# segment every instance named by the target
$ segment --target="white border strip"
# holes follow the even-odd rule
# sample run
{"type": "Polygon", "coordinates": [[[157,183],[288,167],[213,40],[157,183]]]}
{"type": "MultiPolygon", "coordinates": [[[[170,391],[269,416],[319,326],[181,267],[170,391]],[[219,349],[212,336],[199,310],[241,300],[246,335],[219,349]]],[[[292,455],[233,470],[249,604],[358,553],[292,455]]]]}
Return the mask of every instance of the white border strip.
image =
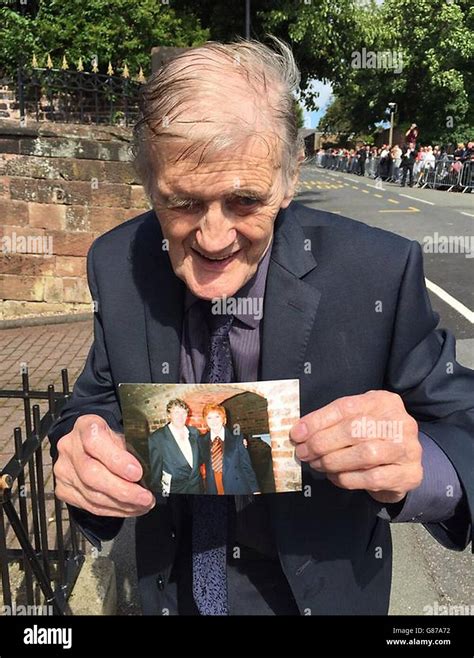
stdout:
{"type": "Polygon", "coordinates": [[[408,195],[407,194],[399,193],[399,197],[400,196],[414,200],[418,202],[420,202],[431,205],[435,205],[435,203],[430,201],[408,195]]]}
{"type": "Polygon", "coordinates": [[[457,300],[444,290],[436,284],[425,278],[425,282],[428,289],[435,294],[446,303],[459,313],[471,323],[474,324],[474,312],[469,309],[463,304],[457,300]]]}

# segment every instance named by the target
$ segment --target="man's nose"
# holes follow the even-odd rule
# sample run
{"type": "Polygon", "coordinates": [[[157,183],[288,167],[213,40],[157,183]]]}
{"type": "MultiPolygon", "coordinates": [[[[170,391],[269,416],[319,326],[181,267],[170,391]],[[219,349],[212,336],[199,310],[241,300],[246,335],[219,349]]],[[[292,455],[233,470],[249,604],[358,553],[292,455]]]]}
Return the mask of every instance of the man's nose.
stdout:
{"type": "Polygon", "coordinates": [[[235,242],[236,236],[236,232],[232,219],[227,217],[220,204],[209,205],[200,222],[197,234],[197,241],[200,248],[207,253],[212,254],[227,250],[235,242]]]}

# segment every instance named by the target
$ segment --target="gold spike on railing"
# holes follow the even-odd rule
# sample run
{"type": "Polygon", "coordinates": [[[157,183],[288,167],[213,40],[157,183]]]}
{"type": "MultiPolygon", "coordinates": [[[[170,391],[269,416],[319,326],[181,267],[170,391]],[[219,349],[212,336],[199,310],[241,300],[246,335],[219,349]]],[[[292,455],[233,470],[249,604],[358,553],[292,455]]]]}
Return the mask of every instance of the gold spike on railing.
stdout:
{"type": "Polygon", "coordinates": [[[122,77],[128,79],[130,76],[129,70],[127,64],[125,63],[123,68],[122,77]]]}
{"type": "Polygon", "coordinates": [[[79,57],[76,68],[78,69],[76,70],[81,72],[84,71],[83,60],[82,62],[82,57],[79,57]]]}
{"type": "Polygon", "coordinates": [[[96,58],[93,59],[92,72],[97,73],[98,73],[99,70],[98,65],[98,59],[96,58]]]}
{"type": "Polygon", "coordinates": [[[114,74],[114,70],[113,69],[110,60],[109,62],[107,72],[108,75],[111,76],[114,74]]]}
{"type": "Polygon", "coordinates": [[[32,59],[32,60],[31,64],[32,68],[38,68],[38,62],[35,54],[33,54],[32,59]]]}
{"type": "Polygon", "coordinates": [[[65,55],[63,55],[62,63],[61,68],[62,70],[66,70],[69,69],[69,65],[68,63],[65,55]]]}
{"type": "Polygon", "coordinates": [[[144,75],[142,67],[140,65],[139,72],[137,77],[137,81],[141,83],[143,83],[147,80],[146,79],[144,75]]]}
{"type": "Polygon", "coordinates": [[[47,61],[46,66],[48,69],[52,69],[53,67],[53,63],[50,54],[48,53],[47,57],[47,61]]]}

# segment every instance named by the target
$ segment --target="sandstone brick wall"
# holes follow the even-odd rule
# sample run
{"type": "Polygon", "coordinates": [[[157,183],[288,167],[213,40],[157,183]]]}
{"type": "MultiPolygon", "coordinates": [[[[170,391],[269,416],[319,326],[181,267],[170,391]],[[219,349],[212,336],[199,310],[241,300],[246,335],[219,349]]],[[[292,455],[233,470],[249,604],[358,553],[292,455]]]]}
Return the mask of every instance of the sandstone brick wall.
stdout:
{"type": "Polygon", "coordinates": [[[31,123],[23,129],[12,121],[0,120],[0,296],[1,304],[0,319],[86,312],[91,311],[91,302],[86,280],[86,255],[93,239],[122,222],[143,212],[150,205],[132,167],[130,146],[131,130],[123,128],[31,123]]]}

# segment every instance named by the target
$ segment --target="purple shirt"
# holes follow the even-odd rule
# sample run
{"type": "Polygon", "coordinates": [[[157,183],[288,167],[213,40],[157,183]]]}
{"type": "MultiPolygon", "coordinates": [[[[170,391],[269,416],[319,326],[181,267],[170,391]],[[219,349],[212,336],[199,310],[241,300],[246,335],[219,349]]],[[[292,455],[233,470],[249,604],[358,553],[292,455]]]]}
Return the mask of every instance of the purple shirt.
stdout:
{"type": "MultiPolygon", "coordinates": [[[[430,437],[420,431],[419,438],[423,449],[422,462],[424,474],[420,486],[409,492],[404,500],[402,508],[388,505],[380,515],[393,522],[402,522],[411,521],[429,523],[446,520],[453,516],[463,494],[457,472],[448,457],[430,437]]],[[[271,244],[258,266],[257,273],[234,296],[236,300],[251,299],[254,306],[251,313],[241,311],[246,308],[244,303],[239,307],[229,334],[236,381],[245,382],[258,380],[258,368],[260,352],[260,324],[263,313],[263,302],[272,246],[271,244]]],[[[180,382],[185,383],[200,382],[205,366],[208,337],[207,327],[202,317],[197,298],[187,289],[185,299],[185,309],[180,359],[180,382]]]]}

